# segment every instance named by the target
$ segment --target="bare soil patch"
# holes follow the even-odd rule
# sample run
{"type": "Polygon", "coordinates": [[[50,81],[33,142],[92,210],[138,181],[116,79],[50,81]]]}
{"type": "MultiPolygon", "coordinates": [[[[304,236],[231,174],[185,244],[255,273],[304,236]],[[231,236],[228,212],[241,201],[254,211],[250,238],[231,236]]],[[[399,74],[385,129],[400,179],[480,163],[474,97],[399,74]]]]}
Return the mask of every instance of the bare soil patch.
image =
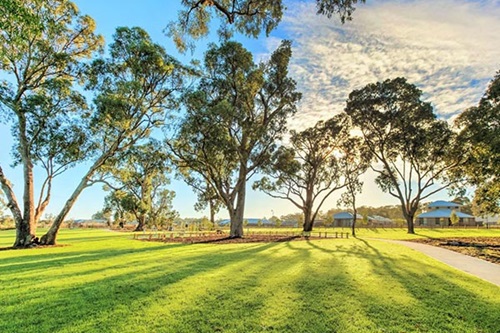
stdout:
{"type": "Polygon", "coordinates": [[[412,241],[445,248],[460,253],[492,262],[500,265],[500,237],[476,237],[472,238],[468,237],[455,237],[453,238],[420,239],[412,241]]]}

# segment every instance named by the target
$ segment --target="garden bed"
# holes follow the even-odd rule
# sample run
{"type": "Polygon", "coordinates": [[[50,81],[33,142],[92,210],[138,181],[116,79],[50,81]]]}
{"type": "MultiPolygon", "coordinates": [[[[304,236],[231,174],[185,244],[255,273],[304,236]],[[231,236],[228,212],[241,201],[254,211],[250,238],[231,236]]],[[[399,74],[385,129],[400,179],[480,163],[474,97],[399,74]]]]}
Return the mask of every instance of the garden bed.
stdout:
{"type": "Polygon", "coordinates": [[[418,239],[414,241],[444,248],[467,255],[475,257],[495,263],[500,265],[500,237],[456,237],[452,238],[440,238],[418,239]]]}

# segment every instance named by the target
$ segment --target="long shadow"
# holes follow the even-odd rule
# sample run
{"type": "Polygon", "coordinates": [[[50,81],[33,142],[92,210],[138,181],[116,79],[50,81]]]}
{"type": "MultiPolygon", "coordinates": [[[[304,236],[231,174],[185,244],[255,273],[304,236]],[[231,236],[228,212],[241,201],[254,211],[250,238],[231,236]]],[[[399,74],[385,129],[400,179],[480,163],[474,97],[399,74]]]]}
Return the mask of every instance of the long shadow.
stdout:
{"type": "MultiPolygon", "coordinates": [[[[297,290],[303,292],[303,301],[313,313],[307,315],[314,317],[315,310],[322,314],[316,317],[318,322],[322,317],[341,318],[336,321],[322,323],[324,331],[340,332],[353,330],[352,323],[357,321],[356,332],[375,332],[390,327],[395,331],[419,331],[448,332],[460,330],[464,332],[500,332],[500,322],[495,318],[500,311],[500,297],[480,297],[475,291],[476,279],[461,275],[454,276],[453,269],[438,265],[437,267],[430,262],[417,259],[410,255],[381,252],[379,247],[362,239],[348,247],[336,244],[333,249],[321,242],[308,242],[309,246],[326,254],[348,256],[344,261],[332,261],[331,265],[323,264],[332,268],[329,272],[311,268],[298,280],[297,290]],[[380,283],[376,289],[369,285],[363,286],[363,280],[350,274],[348,265],[359,265],[361,261],[370,263],[367,267],[371,283],[380,283]],[[311,295],[319,286],[307,284],[312,280],[320,281],[323,298],[314,299],[311,295]],[[331,311],[331,304],[335,304],[339,312],[331,311]],[[330,309],[322,312],[317,308],[318,303],[321,308],[330,309]],[[387,284],[392,290],[384,290],[387,284]],[[328,274],[332,275],[330,279],[324,277],[328,274]],[[355,305],[349,309],[347,304],[355,305]],[[308,299],[314,300],[307,304],[308,299]],[[352,290],[357,285],[358,289],[352,290]]],[[[495,296],[495,286],[482,284],[481,288],[489,288],[495,296]]],[[[399,245],[394,245],[396,252],[399,245]]],[[[401,247],[402,251],[406,252],[405,248],[401,247]]]]}
{"type": "Polygon", "coordinates": [[[460,326],[463,332],[498,332],[500,328],[495,316],[500,312],[500,300],[480,298],[465,284],[477,282],[474,278],[446,276],[453,271],[404,255],[388,255],[378,243],[361,240],[357,242],[297,242],[223,246],[211,245],[176,245],[114,250],[88,261],[68,257],[72,262],[67,266],[89,265],[90,269],[77,273],[82,276],[72,276],[63,265],[44,268],[54,271],[54,282],[61,281],[61,285],[45,281],[38,286],[35,273],[30,275],[13,270],[6,274],[5,279],[11,279],[14,292],[16,277],[32,278],[30,288],[20,288],[12,299],[0,299],[0,332],[11,332],[13,327],[25,331],[67,331],[132,332],[136,326],[151,331],[192,332],[214,332],[218,331],[249,332],[271,331],[282,332],[375,332],[385,330],[389,322],[393,326],[387,331],[426,332],[456,332],[460,326]],[[353,276],[348,265],[359,265],[360,261],[368,263],[367,271],[379,281],[387,280],[387,285],[381,282],[376,293],[361,282],[363,277],[353,276]],[[411,299],[411,303],[403,304],[398,298],[397,291],[411,299]],[[109,260],[113,262],[103,267],[92,267],[95,260],[103,264],[109,260]],[[388,286],[397,290],[384,290],[388,286]],[[49,312],[58,316],[46,316],[49,312]],[[457,303],[465,309],[458,309],[457,303]]]}
{"type": "MultiPolygon", "coordinates": [[[[495,332],[500,331],[500,323],[497,319],[500,312],[500,298],[495,301],[480,298],[473,290],[476,279],[466,276],[453,276],[455,273],[453,269],[441,266],[437,266],[419,261],[410,255],[400,256],[402,259],[390,259],[367,241],[360,240],[368,250],[376,256],[367,256],[372,264],[374,274],[384,275],[387,271],[406,294],[412,298],[413,302],[420,305],[399,309],[389,304],[387,305],[402,315],[401,320],[406,318],[401,326],[403,330],[413,331],[423,328],[425,322],[429,329],[446,332],[455,330],[459,327],[463,327],[464,331],[479,332],[495,332]],[[457,295],[461,300],[450,299],[450,295],[457,295]],[[436,317],[436,313],[443,313],[443,316],[436,317]],[[468,283],[472,288],[464,288],[468,283]],[[457,307],[457,302],[462,305],[457,307]]],[[[367,315],[379,313],[381,309],[379,304],[380,300],[370,295],[365,295],[372,301],[361,310],[365,310],[367,315]]],[[[373,316],[374,322],[386,323],[384,316],[373,316]]]]}
{"type": "MultiPolygon", "coordinates": [[[[81,285],[69,284],[59,287],[53,287],[50,293],[45,290],[25,290],[29,294],[24,295],[22,290],[18,296],[25,301],[21,303],[5,300],[0,302],[3,311],[0,315],[0,332],[7,332],[12,327],[22,327],[29,331],[40,325],[39,319],[40,309],[49,313],[57,313],[57,316],[44,316],[45,321],[42,325],[50,331],[72,328],[74,331],[77,324],[83,327],[93,320],[95,325],[99,324],[99,331],[112,331],[117,319],[113,315],[114,308],[119,308],[121,304],[139,304],[153,295],[170,285],[176,285],[183,280],[199,274],[207,274],[212,271],[248,260],[250,264],[261,260],[256,258],[262,252],[277,245],[271,243],[238,250],[223,251],[209,255],[202,251],[177,259],[170,256],[168,252],[156,253],[169,262],[163,260],[149,264],[144,263],[145,269],[138,268],[131,272],[110,275],[91,282],[81,278],[81,285]]],[[[17,276],[16,272],[11,272],[11,276],[17,276]]],[[[124,251],[114,251],[115,255],[124,251]]],[[[153,256],[156,251],[150,251],[153,256]]]]}
{"type": "Polygon", "coordinates": [[[0,266],[3,273],[7,273],[13,271],[20,273],[43,270],[56,266],[62,266],[87,262],[95,260],[103,260],[114,257],[136,253],[148,252],[167,248],[171,249],[179,247],[185,247],[187,244],[176,244],[168,245],[162,244],[162,245],[140,248],[100,250],[92,251],[84,250],[71,252],[33,253],[27,254],[23,256],[18,256],[0,259],[0,266]]]}

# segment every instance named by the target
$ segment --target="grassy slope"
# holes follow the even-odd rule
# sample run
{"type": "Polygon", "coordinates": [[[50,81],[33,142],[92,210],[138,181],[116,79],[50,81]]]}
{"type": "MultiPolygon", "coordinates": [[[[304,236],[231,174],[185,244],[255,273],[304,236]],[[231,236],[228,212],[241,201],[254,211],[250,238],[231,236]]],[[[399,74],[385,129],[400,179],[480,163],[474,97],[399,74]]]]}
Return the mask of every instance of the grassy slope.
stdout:
{"type": "MultiPolygon", "coordinates": [[[[149,243],[130,240],[130,235],[97,230],[62,230],[59,241],[71,246],[42,249],[0,251],[0,332],[258,332],[265,331],[288,332],[500,332],[500,298],[498,287],[460,272],[407,248],[370,239],[347,239],[261,244],[195,245],[149,243]]],[[[0,232],[0,246],[10,245],[13,239],[13,231],[0,232]]],[[[361,235],[368,237],[382,237],[378,235],[361,235]]]]}

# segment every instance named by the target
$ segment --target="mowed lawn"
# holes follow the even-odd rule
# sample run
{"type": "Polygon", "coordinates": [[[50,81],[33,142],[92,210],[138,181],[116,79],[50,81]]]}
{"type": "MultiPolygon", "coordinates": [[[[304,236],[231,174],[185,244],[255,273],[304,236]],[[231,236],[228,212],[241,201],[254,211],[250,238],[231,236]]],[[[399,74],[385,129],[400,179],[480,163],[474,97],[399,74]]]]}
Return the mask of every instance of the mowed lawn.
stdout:
{"type": "MultiPolygon", "coordinates": [[[[132,240],[130,234],[99,230],[61,230],[59,241],[67,246],[39,249],[0,251],[0,332],[493,332],[500,333],[500,288],[449,267],[414,251],[398,245],[371,239],[336,239],[274,243],[199,245],[151,243],[132,240]]],[[[0,247],[12,245],[14,231],[1,231],[0,247]]],[[[380,234],[399,231],[379,231],[377,236],[360,232],[362,236],[384,238],[380,234]]],[[[500,236],[500,230],[486,231],[486,236],[500,236]]]]}

